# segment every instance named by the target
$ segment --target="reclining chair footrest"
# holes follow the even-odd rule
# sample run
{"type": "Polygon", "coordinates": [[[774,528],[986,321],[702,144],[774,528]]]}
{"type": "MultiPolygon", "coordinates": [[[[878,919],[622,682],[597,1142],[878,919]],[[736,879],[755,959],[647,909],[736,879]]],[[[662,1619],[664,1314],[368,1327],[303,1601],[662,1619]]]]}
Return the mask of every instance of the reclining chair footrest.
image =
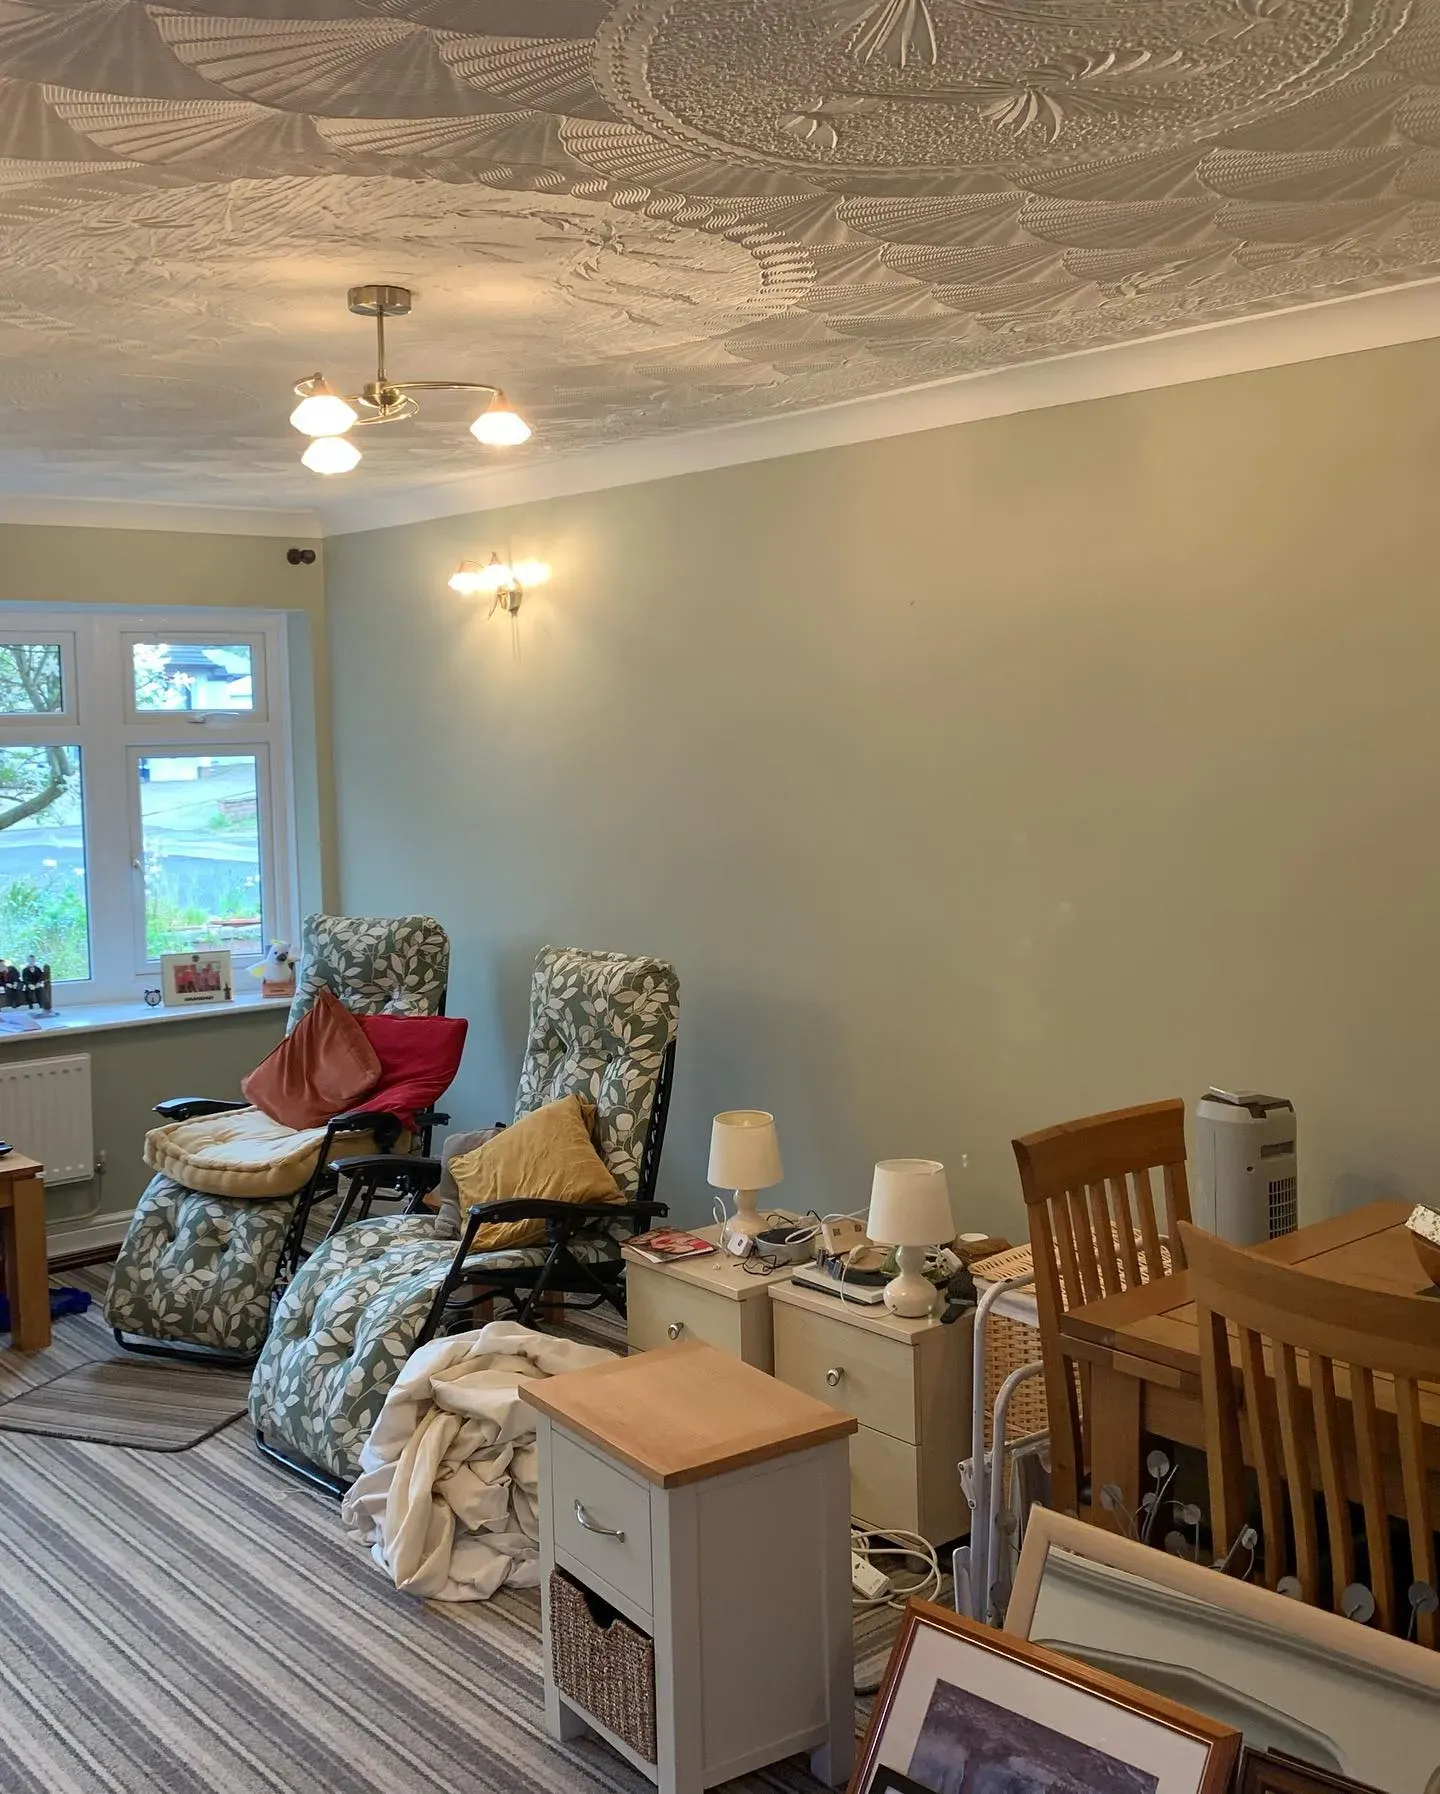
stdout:
{"type": "Polygon", "coordinates": [[[114,1338],[122,1349],[132,1354],[157,1357],[172,1361],[179,1360],[210,1368],[252,1372],[259,1357],[259,1352],[241,1353],[177,1342],[151,1341],[137,1335],[128,1335],[118,1328],[111,1328],[114,1338]]]}
{"type": "Polygon", "coordinates": [[[262,1455],[338,1500],[343,1498],[351,1485],[298,1458],[290,1456],[266,1440],[262,1432],[257,1428],[254,1435],[257,1448],[262,1455]]]}

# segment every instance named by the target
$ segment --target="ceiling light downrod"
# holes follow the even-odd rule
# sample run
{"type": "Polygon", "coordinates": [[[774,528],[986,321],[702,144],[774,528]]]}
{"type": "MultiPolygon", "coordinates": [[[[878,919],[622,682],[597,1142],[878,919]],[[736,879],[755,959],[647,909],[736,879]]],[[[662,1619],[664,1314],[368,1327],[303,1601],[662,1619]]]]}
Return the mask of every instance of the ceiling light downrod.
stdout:
{"type": "Polygon", "coordinates": [[[356,427],[413,418],[421,408],[412,394],[419,391],[475,391],[492,395],[470,425],[471,433],[485,446],[504,447],[521,445],[531,434],[530,427],[494,384],[460,381],[392,379],[385,367],[385,318],[409,315],[413,301],[411,290],[398,286],[369,284],[350,288],[347,301],[351,312],[376,319],[376,375],[353,397],[342,395],[319,372],[294,384],[299,402],[289,417],[292,426],[312,439],[301,458],[304,466],[325,476],[351,471],[361,459],[360,451],[348,440],[347,432],[356,427]]]}

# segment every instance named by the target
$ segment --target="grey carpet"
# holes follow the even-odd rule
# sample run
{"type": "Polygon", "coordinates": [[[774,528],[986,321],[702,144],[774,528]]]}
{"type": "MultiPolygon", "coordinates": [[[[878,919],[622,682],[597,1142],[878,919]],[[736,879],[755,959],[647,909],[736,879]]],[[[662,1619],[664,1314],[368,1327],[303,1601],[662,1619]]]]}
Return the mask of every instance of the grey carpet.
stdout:
{"type": "MultiPolygon", "coordinates": [[[[12,1433],[0,1436],[0,1789],[10,1794],[640,1794],[651,1785],[597,1742],[557,1745],[543,1732],[537,1596],[504,1592],[487,1604],[431,1606],[397,1594],[341,1530],[335,1504],[260,1459],[242,1422],[183,1453],[164,1455],[12,1433]]],[[[54,1346],[29,1358],[0,1352],[0,1396],[13,1394],[114,1349],[94,1311],[57,1322],[54,1346]]],[[[731,1783],[736,1794],[817,1794],[801,1760],[731,1783]]],[[[879,1649],[894,1615],[867,1620],[862,1651],[879,1649]]]]}
{"type": "Polygon", "coordinates": [[[22,1432],[160,1452],[182,1451],[199,1443],[246,1412],[249,1374],[132,1356],[78,1366],[0,1405],[0,1431],[22,1432]]]}

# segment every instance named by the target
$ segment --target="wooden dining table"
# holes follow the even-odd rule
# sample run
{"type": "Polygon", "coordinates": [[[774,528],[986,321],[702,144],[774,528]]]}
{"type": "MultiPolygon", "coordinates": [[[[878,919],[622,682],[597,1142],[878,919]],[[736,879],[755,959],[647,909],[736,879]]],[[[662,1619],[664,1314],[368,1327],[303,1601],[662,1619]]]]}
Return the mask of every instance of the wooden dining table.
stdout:
{"type": "MultiPolygon", "coordinates": [[[[1146,1434],[1203,1449],[1205,1444],[1197,1316],[1186,1271],[1078,1306],[1062,1317],[1060,1329],[1065,1352],[1087,1368],[1086,1412],[1095,1523],[1123,1531],[1124,1517],[1136,1514],[1148,1483],[1142,1459],[1146,1434]],[[1111,1508],[1103,1505],[1098,1493],[1108,1485],[1120,1491],[1111,1508]]],[[[1412,1204],[1381,1200],[1255,1247],[1258,1254],[1351,1287],[1414,1295],[1429,1289],[1405,1225],[1412,1204]]],[[[1440,1386],[1423,1385],[1421,1401],[1430,1485],[1440,1496],[1440,1386]]],[[[1440,1295],[1435,1296],[1435,1324],[1440,1334],[1440,1295]]]]}

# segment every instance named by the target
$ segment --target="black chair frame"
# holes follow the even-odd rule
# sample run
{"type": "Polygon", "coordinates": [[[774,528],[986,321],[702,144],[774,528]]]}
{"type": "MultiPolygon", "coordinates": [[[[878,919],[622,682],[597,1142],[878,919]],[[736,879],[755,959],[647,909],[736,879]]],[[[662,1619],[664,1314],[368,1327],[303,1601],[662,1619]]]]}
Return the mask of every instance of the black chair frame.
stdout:
{"type": "MultiPolygon", "coordinates": [[[[654,1199],[668,1118],[675,1052],[673,1039],[663,1055],[640,1161],[636,1198],[623,1204],[569,1203],[533,1197],[510,1198],[471,1208],[453,1260],[415,1344],[417,1349],[441,1333],[455,1330],[480,1303],[503,1296],[511,1302],[521,1325],[533,1325],[543,1302],[558,1295],[591,1299],[568,1305],[585,1313],[607,1303],[625,1315],[624,1264],[619,1258],[595,1266],[581,1261],[571,1249],[575,1241],[601,1228],[608,1232],[620,1224],[636,1235],[669,1214],[668,1205],[654,1199]],[[549,1249],[543,1264],[509,1270],[466,1265],[477,1231],[488,1222],[543,1221],[549,1249]],[[463,1289],[464,1300],[453,1301],[463,1289]]],[[[441,1161],[434,1158],[399,1159],[376,1155],[337,1161],[331,1169],[351,1185],[328,1230],[335,1234],[352,1218],[366,1218],[382,1188],[402,1193],[404,1214],[419,1214],[441,1177],[441,1161]]]]}
{"type": "MultiPolygon", "coordinates": [[[[640,1161],[636,1199],[622,1204],[573,1204],[532,1197],[513,1198],[472,1208],[450,1265],[411,1350],[415,1351],[443,1333],[462,1330],[480,1305],[498,1296],[509,1298],[522,1325],[533,1325],[542,1301],[555,1295],[591,1297],[581,1310],[587,1312],[607,1302],[625,1315],[624,1262],[618,1258],[600,1265],[586,1265],[570,1250],[575,1240],[590,1230],[628,1224],[631,1234],[643,1233],[653,1220],[668,1216],[668,1205],[654,1199],[670,1103],[675,1052],[673,1039],[663,1055],[640,1161]],[[465,1264],[478,1229],[487,1222],[527,1220],[544,1221],[549,1248],[542,1265],[499,1270],[465,1264]]],[[[337,1180],[349,1184],[325,1237],[330,1238],[352,1220],[367,1219],[376,1198],[397,1194],[407,1215],[419,1214],[442,1177],[442,1163],[438,1158],[374,1155],[335,1160],[328,1168],[337,1180]]],[[[339,1499],[349,1485],[271,1444],[257,1427],[254,1439],[260,1453],[281,1467],[339,1499]]]]}
{"type": "MultiPolygon", "coordinates": [[[[294,1198],[295,1207],[282,1242],[271,1301],[303,1262],[305,1237],[314,1207],[339,1193],[339,1162],[330,1157],[336,1140],[355,1133],[369,1133],[381,1150],[376,1162],[391,1151],[407,1128],[401,1117],[391,1111],[351,1111],[331,1118],[309,1179],[294,1198]]],[[[119,1347],[133,1354],[181,1360],[220,1369],[253,1369],[258,1356],[177,1342],[151,1340],[111,1328],[119,1347]]],[[[242,1100],[179,1096],[155,1104],[153,1112],[168,1124],[215,1114],[241,1111],[254,1106],[242,1100]]],[[[451,1116],[433,1108],[415,1114],[421,1149],[415,1162],[429,1164],[434,1127],[448,1125],[451,1116]]],[[[383,1161],[393,1166],[408,1164],[408,1155],[388,1156],[383,1161]]],[[[443,994],[436,1014],[444,1015],[443,994]]]]}

